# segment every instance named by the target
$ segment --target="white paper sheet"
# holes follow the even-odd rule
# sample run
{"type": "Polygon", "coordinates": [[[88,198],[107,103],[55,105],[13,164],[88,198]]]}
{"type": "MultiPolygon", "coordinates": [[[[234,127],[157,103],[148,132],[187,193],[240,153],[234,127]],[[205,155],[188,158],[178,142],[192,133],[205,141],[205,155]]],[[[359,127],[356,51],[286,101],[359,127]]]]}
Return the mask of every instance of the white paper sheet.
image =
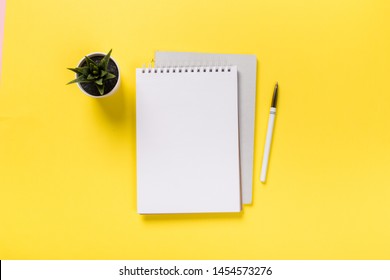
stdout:
{"type": "Polygon", "coordinates": [[[253,166],[254,144],[254,132],[255,110],[256,91],[257,61],[255,55],[227,54],[214,54],[186,52],[173,52],[157,51],[155,54],[155,61],[156,65],[163,65],[167,66],[178,65],[237,65],[238,69],[238,89],[240,140],[241,183],[242,193],[242,204],[252,204],[253,166]]]}
{"type": "Polygon", "coordinates": [[[136,69],[137,163],[137,205],[139,214],[226,212],[239,212],[241,208],[239,158],[238,114],[237,87],[237,67],[209,69],[185,68],[168,71],[161,69],[151,69],[151,73],[140,69],[136,69]]]}

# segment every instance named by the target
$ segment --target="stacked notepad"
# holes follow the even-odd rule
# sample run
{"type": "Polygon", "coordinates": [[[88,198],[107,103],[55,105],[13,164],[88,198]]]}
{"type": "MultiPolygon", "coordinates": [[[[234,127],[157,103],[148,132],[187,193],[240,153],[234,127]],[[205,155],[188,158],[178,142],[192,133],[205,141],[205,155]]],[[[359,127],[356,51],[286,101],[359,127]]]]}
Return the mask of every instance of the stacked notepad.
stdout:
{"type": "Polygon", "coordinates": [[[168,66],[137,69],[137,82],[136,86],[137,96],[137,195],[138,213],[143,214],[221,212],[237,212],[241,210],[242,198],[240,174],[240,151],[238,77],[237,66],[168,66]]]}

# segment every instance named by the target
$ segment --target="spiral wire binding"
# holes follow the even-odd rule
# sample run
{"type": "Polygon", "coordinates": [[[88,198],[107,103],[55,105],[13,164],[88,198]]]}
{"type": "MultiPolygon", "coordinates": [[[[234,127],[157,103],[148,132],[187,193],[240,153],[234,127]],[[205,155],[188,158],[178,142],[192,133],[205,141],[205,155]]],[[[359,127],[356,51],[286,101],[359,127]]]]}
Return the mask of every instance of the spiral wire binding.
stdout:
{"type": "Polygon", "coordinates": [[[143,63],[142,69],[142,73],[154,74],[161,73],[187,73],[191,72],[192,73],[197,72],[201,73],[212,72],[210,73],[217,72],[230,72],[232,65],[219,61],[212,63],[190,62],[179,65],[171,63],[169,64],[158,64],[153,61],[147,67],[143,63]],[[154,62],[154,66],[152,65],[154,62]]]}

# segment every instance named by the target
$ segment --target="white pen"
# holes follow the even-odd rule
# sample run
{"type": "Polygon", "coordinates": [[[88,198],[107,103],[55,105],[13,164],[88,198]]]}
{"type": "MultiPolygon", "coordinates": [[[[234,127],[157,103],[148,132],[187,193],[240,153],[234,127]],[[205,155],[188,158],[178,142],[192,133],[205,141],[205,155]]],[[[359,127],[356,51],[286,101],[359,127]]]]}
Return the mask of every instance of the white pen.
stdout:
{"type": "Polygon", "coordinates": [[[270,151],[271,144],[272,140],[274,124],[275,120],[276,112],[277,99],[278,91],[278,83],[276,83],[274,89],[274,90],[270,112],[267,132],[264,150],[262,166],[260,180],[263,184],[264,182],[265,184],[268,167],[270,151]]]}

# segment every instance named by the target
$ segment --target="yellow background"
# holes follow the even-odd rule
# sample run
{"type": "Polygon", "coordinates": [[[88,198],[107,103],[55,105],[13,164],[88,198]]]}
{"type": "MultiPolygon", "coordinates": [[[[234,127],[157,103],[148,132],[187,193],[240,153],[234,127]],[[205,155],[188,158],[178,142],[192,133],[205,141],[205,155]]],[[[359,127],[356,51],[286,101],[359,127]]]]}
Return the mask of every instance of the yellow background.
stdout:
{"type": "Polygon", "coordinates": [[[324,1],[290,0],[224,1],[197,0],[193,1],[173,0],[155,1],[95,0],[37,1],[7,0],[0,100],[0,259],[390,259],[390,253],[390,2],[385,0],[330,0],[324,1]],[[151,60],[156,50],[257,54],[258,61],[255,140],[254,189],[253,205],[245,206],[242,214],[228,214],[140,216],[136,212],[135,97],[135,68],[151,60]],[[118,94],[103,100],[96,100],[83,95],[75,85],[64,85],[74,77],[65,67],[74,67],[85,54],[97,51],[106,52],[111,49],[121,68],[122,84],[118,94]],[[279,81],[280,97],[267,185],[258,181],[271,96],[275,81],[279,81]]]}

